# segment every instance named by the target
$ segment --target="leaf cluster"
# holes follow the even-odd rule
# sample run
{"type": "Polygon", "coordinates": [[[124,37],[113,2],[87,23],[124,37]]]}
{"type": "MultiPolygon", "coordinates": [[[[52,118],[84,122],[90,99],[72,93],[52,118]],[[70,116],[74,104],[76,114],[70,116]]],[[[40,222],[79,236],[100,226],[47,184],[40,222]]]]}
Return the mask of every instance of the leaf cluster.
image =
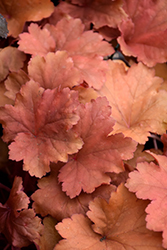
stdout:
{"type": "Polygon", "coordinates": [[[0,241],[1,249],[74,250],[124,250],[158,250],[167,249],[166,217],[167,213],[166,203],[167,143],[167,78],[166,74],[167,48],[167,23],[166,16],[167,2],[163,0],[136,1],[132,0],[80,0],[60,1],[54,5],[50,0],[20,1],[2,0],[0,4],[0,34],[2,38],[0,42],[0,96],[0,121],[2,128],[0,166],[0,241]],[[153,146],[147,143],[153,140],[153,146]]]}

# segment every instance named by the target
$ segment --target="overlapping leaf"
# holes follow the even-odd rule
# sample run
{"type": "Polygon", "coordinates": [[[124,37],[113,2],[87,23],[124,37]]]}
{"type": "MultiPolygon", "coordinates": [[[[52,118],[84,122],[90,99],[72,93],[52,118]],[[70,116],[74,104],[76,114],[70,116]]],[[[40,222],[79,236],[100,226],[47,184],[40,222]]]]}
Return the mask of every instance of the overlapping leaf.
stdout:
{"type": "Polygon", "coordinates": [[[51,167],[51,171],[50,176],[46,177],[44,177],[40,180],[38,181],[38,185],[39,189],[30,197],[34,200],[33,207],[35,209],[36,213],[41,214],[43,217],[49,214],[53,217],[60,221],[61,220],[66,217],[69,217],[76,213],[84,214],[86,213],[88,209],[88,205],[91,200],[97,196],[104,198],[108,201],[110,196],[110,193],[116,189],[113,185],[103,185],[96,189],[92,194],[88,194],[82,193],[77,197],[73,199],[70,199],[62,190],[61,186],[58,182],[57,175],[58,177],[58,171],[61,166],[54,165],[51,167]]]}
{"type": "Polygon", "coordinates": [[[119,134],[108,136],[109,132],[111,132],[114,124],[114,120],[110,117],[111,111],[106,98],[99,98],[90,103],[86,103],[85,107],[82,106],[80,113],[80,119],[78,123],[75,127],[76,132],[78,132],[83,140],[84,144],[81,150],[76,154],[71,156],[66,164],[60,169],[59,180],[62,184],[62,190],[64,191],[72,198],[80,194],[82,188],[84,192],[91,193],[99,186],[103,183],[110,183],[110,178],[105,172],[114,172],[118,173],[124,170],[123,165],[122,159],[129,159],[133,157],[133,153],[136,148],[136,143],[130,138],[124,138],[123,134],[119,134]]]}
{"type": "Polygon", "coordinates": [[[149,132],[153,132],[161,134],[166,131],[164,124],[164,120],[166,115],[167,99],[167,91],[157,91],[161,85],[162,81],[159,77],[154,77],[154,70],[148,68],[142,64],[133,64],[127,72],[124,66],[114,62],[110,61],[109,64],[109,71],[107,76],[107,80],[105,84],[99,91],[100,95],[107,97],[112,108],[112,116],[116,121],[113,133],[122,132],[126,136],[130,137],[142,144],[146,143],[149,132]]]}
{"type": "Polygon", "coordinates": [[[3,206],[0,202],[0,221],[1,219],[0,228],[0,232],[2,232],[13,246],[19,247],[23,247],[28,245],[33,241],[39,239],[42,232],[43,226],[42,228],[41,220],[37,217],[35,215],[34,211],[31,209],[27,209],[28,207],[29,199],[26,194],[22,191],[23,187],[22,186],[22,181],[21,177],[15,177],[15,178],[11,192],[9,197],[6,203],[3,206]]]}
{"type": "Polygon", "coordinates": [[[41,56],[45,55],[49,52],[54,52],[55,50],[55,41],[48,30],[44,27],[42,30],[37,24],[33,23],[28,27],[28,29],[29,33],[24,33],[19,36],[22,39],[18,42],[19,44],[19,49],[25,52],[26,53],[31,54],[35,56],[37,55],[41,55],[41,56]],[[46,41],[48,42],[45,42],[46,41]]]}
{"type": "Polygon", "coordinates": [[[147,227],[151,230],[158,231],[163,231],[163,246],[167,249],[167,232],[166,228],[167,222],[166,218],[167,210],[166,204],[167,204],[166,192],[167,186],[166,178],[167,178],[167,156],[156,155],[152,153],[151,154],[159,164],[157,165],[152,162],[151,163],[145,162],[137,164],[137,169],[129,174],[129,178],[126,185],[131,192],[135,192],[137,197],[143,199],[148,199],[152,201],[146,209],[146,213],[148,214],[146,218],[147,223],[147,227]]]}
{"type": "Polygon", "coordinates": [[[91,23],[95,24],[95,28],[98,28],[107,25],[110,27],[117,27],[117,26],[126,16],[126,15],[122,8],[123,2],[122,0],[113,1],[103,0],[98,1],[96,0],[84,0],[80,1],[71,1],[71,4],[66,2],[61,2],[59,6],[57,7],[59,8],[64,12],[69,14],[70,15],[75,18],[81,18],[81,19],[86,26],[88,28],[89,28],[91,23]]]}
{"type": "Polygon", "coordinates": [[[7,105],[0,110],[0,118],[4,126],[4,133],[3,138],[6,142],[14,140],[9,147],[10,151],[9,154],[10,158],[17,161],[24,160],[24,170],[28,170],[30,174],[40,177],[50,171],[49,165],[50,161],[56,162],[60,160],[61,161],[66,162],[68,158],[68,154],[72,154],[78,151],[78,149],[82,147],[82,141],[72,129],[73,125],[76,124],[79,119],[77,112],[77,106],[79,105],[77,97],[77,93],[66,88],[61,91],[57,89],[50,90],[50,89],[45,90],[37,83],[31,80],[21,88],[21,93],[17,95],[15,106],[7,105]]]}
{"type": "Polygon", "coordinates": [[[22,86],[23,85],[30,80],[28,75],[22,70],[18,70],[17,72],[13,72],[9,73],[8,77],[5,81],[5,86],[7,91],[5,92],[5,96],[6,96],[12,100],[14,101],[16,97],[16,95],[20,90],[20,89],[22,86]]]}
{"type": "Polygon", "coordinates": [[[120,32],[121,30],[121,35],[118,39],[118,41],[124,54],[129,56],[133,56],[137,57],[138,61],[142,61],[145,64],[151,67],[158,63],[166,62],[167,56],[167,46],[166,42],[167,38],[167,31],[166,33],[167,25],[166,12],[167,6],[167,2],[163,0],[152,1],[152,0],[145,1],[141,0],[137,1],[137,3],[132,0],[124,0],[124,8],[129,17],[125,18],[119,26],[120,32]]]}
{"type": "Polygon", "coordinates": [[[59,242],[55,247],[54,250],[82,250],[86,249],[93,250],[108,250],[112,249],[117,250],[121,250],[125,249],[129,250],[133,249],[138,250],[162,250],[161,241],[161,234],[150,231],[146,228],[145,215],[144,210],[148,203],[147,201],[139,200],[122,185],[118,187],[117,192],[112,192],[109,202],[100,198],[94,198],[96,199],[89,204],[90,211],[86,212],[88,217],[78,214],[73,215],[70,219],[65,219],[56,225],[56,228],[60,234],[64,239],[59,242]],[[92,225],[91,220],[94,224],[92,225]]]}
{"type": "Polygon", "coordinates": [[[25,1],[20,0],[14,1],[10,0],[6,1],[7,0],[2,0],[0,3],[0,7],[1,13],[6,19],[8,24],[9,34],[15,37],[16,37],[22,32],[23,28],[24,25],[26,21],[38,21],[42,19],[43,18],[50,16],[54,9],[53,3],[49,0],[32,0],[34,1],[24,0],[25,1]]]}
{"type": "Polygon", "coordinates": [[[58,51],[55,53],[48,53],[45,57],[37,56],[31,59],[29,63],[28,68],[29,75],[32,79],[40,84],[40,86],[46,89],[48,88],[52,89],[58,87],[58,86],[62,88],[67,87],[73,87],[74,85],[78,85],[80,77],[79,72],[74,66],[73,59],[68,56],[67,52],[63,51],[58,51]]]}
{"type": "Polygon", "coordinates": [[[6,78],[9,73],[10,72],[14,71],[18,71],[19,69],[23,67],[25,59],[26,59],[25,55],[16,48],[9,46],[0,50],[0,81],[2,81],[6,78]]]}
{"type": "Polygon", "coordinates": [[[47,24],[42,30],[35,24],[31,24],[29,27],[29,33],[24,33],[20,35],[19,49],[25,52],[34,55],[39,55],[43,56],[50,52],[59,50],[63,50],[67,51],[69,56],[72,57],[75,66],[79,72],[81,82],[84,80],[91,86],[98,89],[102,86],[105,80],[105,74],[108,68],[107,63],[103,60],[103,56],[114,53],[114,51],[111,45],[104,41],[102,36],[92,31],[84,31],[84,26],[80,19],[70,19],[64,18],[58,22],[55,26],[47,24]],[[45,32],[48,35],[45,38],[45,32]],[[50,39],[47,42],[47,37],[50,39]]]}
{"type": "Polygon", "coordinates": [[[45,217],[43,221],[44,227],[44,229],[41,237],[39,238],[41,239],[36,240],[36,242],[40,250],[53,250],[54,247],[58,242],[61,238],[61,236],[60,236],[55,228],[55,224],[58,222],[55,219],[50,216],[46,217],[45,217]]]}

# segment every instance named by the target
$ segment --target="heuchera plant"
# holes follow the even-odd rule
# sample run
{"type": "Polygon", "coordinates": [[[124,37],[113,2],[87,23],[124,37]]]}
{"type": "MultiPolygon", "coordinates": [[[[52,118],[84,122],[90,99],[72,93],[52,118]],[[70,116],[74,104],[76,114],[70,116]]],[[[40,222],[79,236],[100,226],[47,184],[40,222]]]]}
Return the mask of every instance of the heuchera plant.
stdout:
{"type": "Polygon", "coordinates": [[[50,250],[158,250],[167,249],[167,132],[167,21],[166,17],[167,1],[163,0],[73,0],[52,2],[49,0],[1,1],[0,6],[0,47],[0,121],[2,125],[0,165],[0,249],[7,250],[11,249],[50,250]]]}

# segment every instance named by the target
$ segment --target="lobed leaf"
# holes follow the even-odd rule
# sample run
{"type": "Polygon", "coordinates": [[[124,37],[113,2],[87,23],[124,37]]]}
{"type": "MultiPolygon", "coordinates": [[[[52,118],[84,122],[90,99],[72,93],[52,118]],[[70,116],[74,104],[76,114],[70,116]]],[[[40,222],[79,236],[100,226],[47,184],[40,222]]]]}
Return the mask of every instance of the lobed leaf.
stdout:
{"type": "Polygon", "coordinates": [[[6,1],[7,0],[3,0],[0,2],[0,6],[1,14],[6,18],[7,24],[8,22],[9,35],[16,37],[22,32],[24,25],[26,21],[38,21],[51,15],[51,14],[54,10],[54,6],[52,2],[48,0],[36,0],[32,1],[26,0],[24,1],[20,0],[14,1],[10,0],[6,1]]]}
{"type": "Polygon", "coordinates": [[[32,80],[22,87],[21,92],[17,96],[14,107],[10,105],[0,108],[0,118],[4,125],[4,131],[3,140],[7,142],[14,140],[9,147],[10,150],[9,155],[10,159],[18,161],[24,160],[24,164],[23,169],[29,171],[30,174],[40,177],[50,171],[49,163],[51,161],[55,162],[60,161],[66,162],[68,158],[68,154],[72,154],[78,151],[78,149],[82,147],[82,141],[72,129],[73,125],[77,123],[79,119],[77,112],[78,100],[76,91],[71,91],[67,88],[60,91],[57,89],[50,90],[50,89],[45,90],[32,80]]]}
{"type": "Polygon", "coordinates": [[[122,159],[127,159],[132,158],[134,152],[136,148],[136,142],[132,141],[131,138],[124,138],[123,134],[119,134],[108,136],[109,132],[111,132],[114,124],[114,120],[110,117],[111,111],[106,98],[98,98],[90,103],[86,103],[85,108],[83,105],[80,114],[80,119],[78,123],[75,127],[76,132],[80,135],[84,142],[83,147],[76,154],[71,156],[66,164],[60,169],[60,173],[58,177],[60,182],[62,182],[62,189],[68,195],[72,198],[80,194],[81,190],[88,193],[92,193],[95,189],[97,187],[104,183],[108,184],[110,181],[110,177],[105,173],[110,172],[114,172],[118,173],[124,170],[122,159]]]}
{"type": "Polygon", "coordinates": [[[137,57],[138,61],[141,61],[148,66],[152,67],[156,65],[156,63],[161,63],[166,62],[167,54],[167,46],[166,42],[167,36],[167,31],[166,33],[167,25],[166,14],[167,2],[162,0],[153,1],[151,0],[145,1],[141,0],[137,1],[137,5],[133,0],[124,0],[124,9],[128,15],[128,18],[125,18],[119,25],[119,30],[121,31],[121,35],[118,39],[118,41],[124,54],[129,56],[133,56],[137,57]]]}
{"type": "Polygon", "coordinates": [[[167,91],[159,91],[162,82],[161,78],[155,76],[154,70],[148,68],[141,63],[137,64],[134,64],[126,71],[125,67],[121,64],[110,61],[109,64],[109,69],[106,82],[102,88],[98,91],[101,96],[106,96],[112,108],[112,116],[116,121],[112,134],[118,133],[122,132],[125,136],[129,136],[136,141],[142,144],[146,142],[150,132],[154,132],[158,134],[165,133],[166,129],[164,122],[164,117],[166,116],[167,98],[167,91]]]}
{"type": "Polygon", "coordinates": [[[161,241],[161,234],[150,231],[146,228],[145,215],[144,210],[148,203],[147,201],[138,200],[135,195],[131,194],[123,185],[120,185],[116,192],[112,192],[109,203],[100,198],[96,198],[89,204],[90,211],[87,212],[87,218],[77,213],[70,218],[64,220],[56,225],[56,228],[60,234],[64,239],[59,242],[55,247],[54,250],[63,250],[67,249],[72,250],[82,250],[86,249],[95,250],[93,249],[102,250],[100,249],[109,250],[111,249],[116,250],[121,250],[125,249],[130,250],[132,249],[137,250],[162,250],[161,241]],[[91,220],[94,224],[92,225],[91,220]]]}
{"type": "Polygon", "coordinates": [[[145,162],[137,164],[137,169],[129,174],[129,178],[127,181],[126,186],[131,192],[135,192],[137,197],[141,199],[148,199],[152,201],[146,208],[147,217],[146,215],[147,226],[150,230],[159,231],[157,232],[163,231],[163,245],[166,249],[167,245],[167,236],[166,223],[167,225],[166,216],[167,210],[166,206],[167,202],[166,196],[167,182],[166,184],[167,172],[167,156],[157,155],[153,153],[149,153],[154,157],[158,164],[158,165],[152,162],[151,163],[145,162]]]}
{"type": "Polygon", "coordinates": [[[5,204],[3,206],[0,202],[0,218],[1,222],[0,227],[0,232],[2,232],[11,244],[16,247],[22,247],[27,246],[32,242],[38,239],[39,239],[41,232],[42,234],[43,227],[40,218],[36,217],[34,211],[31,209],[27,209],[28,207],[29,199],[26,194],[22,191],[22,181],[21,177],[15,177],[12,189],[11,190],[9,198],[5,204]]]}

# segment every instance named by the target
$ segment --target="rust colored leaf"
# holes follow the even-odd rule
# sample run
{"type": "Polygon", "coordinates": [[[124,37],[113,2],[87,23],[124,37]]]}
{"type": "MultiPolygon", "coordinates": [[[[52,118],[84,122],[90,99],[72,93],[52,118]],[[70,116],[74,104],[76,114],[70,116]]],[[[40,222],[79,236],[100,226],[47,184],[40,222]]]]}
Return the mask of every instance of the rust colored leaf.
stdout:
{"type": "Polygon", "coordinates": [[[106,25],[110,27],[112,27],[116,28],[119,23],[126,17],[126,14],[122,8],[123,2],[122,0],[113,1],[103,0],[83,0],[81,1],[71,1],[71,3],[63,2],[61,2],[59,6],[57,8],[61,9],[63,13],[67,13],[70,15],[75,18],[81,18],[81,19],[86,26],[88,28],[89,28],[91,23],[93,23],[96,29],[106,25]]]}
{"type": "Polygon", "coordinates": [[[55,88],[59,86],[60,88],[69,87],[73,87],[74,85],[78,85],[80,78],[79,72],[74,66],[74,64],[72,58],[68,56],[67,52],[63,51],[58,51],[55,53],[48,53],[45,57],[37,56],[31,59],[29,63],[28,68],[29,75],[32,79],[40,84],[40,86],[46,89],[51,89],[55,88]]]}
{"type": "Polygon", "coordinates": [[[24,159],[24,164],[23,169],[29,171],[31,175],[41,177],[51,170],[49,166],[50,161],[54,162],[61,161],[66,162],[68,158],[68,154],[72,154],[82,147],[82,141],[72,129],[73,125],[75,125],[79,119],[77,112],[77,107],[79,104],[77,96],[77,93],[66,88],[61,91],[57,89],[50,90],[50,89],[45,90],[32,80],[22,87],[21,92],[17,96],[14,107],[10,105],[7,105],[0,110],[0,118],[4,126],[4,133],[3,138],[6,142],[15,140],[9,145],[10,153],[9,151],[10,159],[18,161],[24,159]]]}
{"type": "Polygon", "coordinates": [[[61,166],[56,166],[59,164],[56,165],[52,165],[50,174],[48,177],[44,177],[38,181],[38,185],[39,189],[30,197],[34,200],[33,207],[37,214],[41,214],[43,217],[49,214],[53,217],[57,219],[59,221],[65,218],[65,217],[69,217],[76,213],[84,214],[86,213],[88,209],[88,205],[91,200],[96,197],[101,197],[107,200],[108,202],[110,195],[110,193],[116,189],[113,185],[103,185],[98,188],[91,194],[89,194],[81,193],[78,197],[71,199],[62,191],[61,185],[58,181],[58,172],[61,166]]]}
{"type": "Polygon", "coordinates": [[[124,171],[123,162],[122,160],[129,159],[133,157],[133,153],[136,148],[136,143],[130,138],[124,138],[123,134],[119,134],[108,136],[109,132],[111,132],[114,124],[114,120],[110,117],[111,113],[111,110],[106,99],[107,98],[98,98],[90,103],[86,103],[85,108],[83,105],[80,114],[80,119],[78,123],[75,127],[76,132],[80,135],[84,142],[82,149],[75,154],[69,157],[69,161],[60,169],[59,180],[62,184],[62,190],[64,191],[72,198],[80,194],[81,190],[88,193],[92,193],[95,189],[97,187],[104,183],[110,183],[110,177],[105,173],[110,172],[114,172],[118,173],[124,171]]]}

